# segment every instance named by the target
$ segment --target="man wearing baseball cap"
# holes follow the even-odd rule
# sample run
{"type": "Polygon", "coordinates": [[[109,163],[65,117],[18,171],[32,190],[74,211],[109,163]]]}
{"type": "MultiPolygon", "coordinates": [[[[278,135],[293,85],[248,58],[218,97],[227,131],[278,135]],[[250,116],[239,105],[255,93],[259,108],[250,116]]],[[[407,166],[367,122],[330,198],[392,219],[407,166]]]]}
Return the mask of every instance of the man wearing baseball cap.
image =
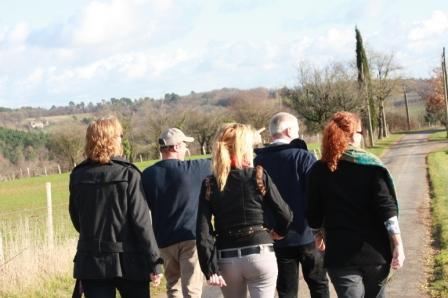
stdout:
{"type": "Polygon", "coordinates": [[[203,276],[199,265],[196,248],[196,223],[198,204],[198,200],[203,179],[211,174],[211,163],[209,159],[185,160],[185,154],[188,149],[187,143],[193,142],[194,138],[187,136],[178,128],[169,128],[160,135],[159,142],[162,160],[144,170],[142,176],[143,187],[150,207],[152,211],[154,232],[164,263],[168,297],[201,297],[203,281],[203,276]]]}

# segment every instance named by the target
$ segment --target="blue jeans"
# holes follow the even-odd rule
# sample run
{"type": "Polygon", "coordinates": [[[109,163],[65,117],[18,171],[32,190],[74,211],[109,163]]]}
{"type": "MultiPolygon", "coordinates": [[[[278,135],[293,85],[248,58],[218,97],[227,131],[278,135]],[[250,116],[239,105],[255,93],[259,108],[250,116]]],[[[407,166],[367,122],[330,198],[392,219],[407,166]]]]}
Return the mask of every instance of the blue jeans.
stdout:
{"type": "Polygon", "coordinates": [[[327,268],[329,275],[337,293],[338,297],[347,298],[385,298],[385,286],[390,269],[390,265],[365,265],[363,266],[352,266],[332,268],[327,268]]]}
{"type": "Polygon", "coordinates": [[[82,286],[86,298],[116,298],[116,289],[119,291],[122,298],[146,298],[150,297],[149,286],[149,281],[135,281],[127,280],[120,278],[113,278],[115,279],[95,280],[91,280],[87,279],[81,281],[82,286]]]}
{"type": "Polygon", "coordinates": [[[277,291],[280,298],[296,298],[298,294],[299,267],[300,263],[302,267],[302,273],[307,284],[312,298],[329,298],[329,284],[325,269],[323,266],[323,253],[316,249],[314,242],[309,244],[298,246],[275,247],[275,252],[277,259],[278,270],[277,291]]]}

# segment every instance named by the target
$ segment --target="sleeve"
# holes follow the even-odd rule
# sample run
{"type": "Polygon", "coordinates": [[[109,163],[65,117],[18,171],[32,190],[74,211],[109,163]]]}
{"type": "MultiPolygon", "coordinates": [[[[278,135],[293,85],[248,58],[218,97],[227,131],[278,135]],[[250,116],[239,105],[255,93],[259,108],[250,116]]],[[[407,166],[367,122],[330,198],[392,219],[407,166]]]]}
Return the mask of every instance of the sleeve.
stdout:
{"type": "Polygon", "coordinates": [[[309,172],[306,178],[305,199],[307,207],[305,211],[309,226],[314,229],[320,229],[323,224],[323,202],[320,193],[319,177],[318,170],[317,166],[313,166],[309,172]]]}
{"type": "Polygon", "coordinates": [[[384,169],[380,168],[376,168],[375,174],[373,178],[373,198],[372,205],[382,223],[393,217],[398,215],[398,207],[395,199],[391,192],[387,183],[387,174],[384,169]]]}
{"type": "Polygon", "coordinates": [[[149,259],[151,269],[153,273],[161,273],[163,261],[160,256],[159,250],[155,238],[152,227],[150,216],[150,211],[147,203],[145,197],[142,183],[140,173],[129,168],[128,200],[129,218],[138,241],[146,251],[149,259]]]}
{"type": "Polygon", "coordinates": [[[208,280],[212,274],[216,274],[220,275],[217,259],[217,251],[215,243],[214,231],[212,223],[212,209],[210,201],[205,198],[206,188],[206,180],[204,180],[202,184],[199,200],[196,231],[196,242],[199,260],[202,271],[208,280]]]}
{"type": "Polygon", "coordinates": [[[75,195],[73,191],[72,179],[70,176],[69,189],[69,212],[71,220],[75,229],[79,232],[80,232],[79,213],[78,208],[76,202],[75,195]]]}
{"type": "Polygon", "coordinates": [[[299,163],[298,169],[299,169],[303,172],[301,173],[297,173],[302,175],[302,177],[306,177],[309,173],[309,172],[316,161],[316,157],[311,153],[307,151],[299,161],[300,165],[299,163]]]}
{"type": "Polygon", "coordinates": [[[282,236],[286,236],[289,226],[293,219],[293,214],[289,207],[283,199],[280,194],[276,186],[265,170],[264,173],[266,189],[266,194],[264,200],[267,207],[271,210],[276,223],[276,227],[275,229],[277,233],[282,236]]]}
{"type": "Polygon", "coordinates": [[[142,173],[141,177],[143,189],[145,196],[145,198],[150,209],[151,210],[153,210],[153,202],[151,201],[152,199],[151,192],[150,190],[151,184],[149,181],[149,172],[146,170],[142,173]]]}

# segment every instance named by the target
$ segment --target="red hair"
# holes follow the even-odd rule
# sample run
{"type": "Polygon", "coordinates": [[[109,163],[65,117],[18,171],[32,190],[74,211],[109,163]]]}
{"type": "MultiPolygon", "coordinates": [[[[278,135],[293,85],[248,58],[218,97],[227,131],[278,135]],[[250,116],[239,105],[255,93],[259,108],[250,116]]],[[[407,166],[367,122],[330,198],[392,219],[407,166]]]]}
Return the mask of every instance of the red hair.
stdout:
{"type": "Polygon", "coordinates": [[[352,137],[361,121],[357,115],[349,112],[336,112],[332,117],[324,129],[322,144],[322,155],[321,160],[324,161],[332,172],[336,170],[340,157],[341,159],[342,154],[348,147],[352,140],[352,137]]]}

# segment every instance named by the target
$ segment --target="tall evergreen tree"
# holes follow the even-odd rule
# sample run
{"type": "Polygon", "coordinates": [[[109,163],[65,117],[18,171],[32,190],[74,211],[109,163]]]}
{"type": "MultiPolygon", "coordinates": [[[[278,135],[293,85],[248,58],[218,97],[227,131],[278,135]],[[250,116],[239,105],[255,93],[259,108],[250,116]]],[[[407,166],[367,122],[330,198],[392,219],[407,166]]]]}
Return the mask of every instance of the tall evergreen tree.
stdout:
{"type": "Polygon", "coordinates": [[[364,95],[365,97],[367,113],[368,123],[368,128],[369,140],[370,146],[374,146],[373,134],[372,121],[373,117],[374,105],[371,89],[371,83],[370,72],[367,57],[364,49],[363,44],[362,38],[360,32],[357,27],[355,27],[356,43],[356,57],[358,73],[358,81],[360,93],[364,95]]]}

